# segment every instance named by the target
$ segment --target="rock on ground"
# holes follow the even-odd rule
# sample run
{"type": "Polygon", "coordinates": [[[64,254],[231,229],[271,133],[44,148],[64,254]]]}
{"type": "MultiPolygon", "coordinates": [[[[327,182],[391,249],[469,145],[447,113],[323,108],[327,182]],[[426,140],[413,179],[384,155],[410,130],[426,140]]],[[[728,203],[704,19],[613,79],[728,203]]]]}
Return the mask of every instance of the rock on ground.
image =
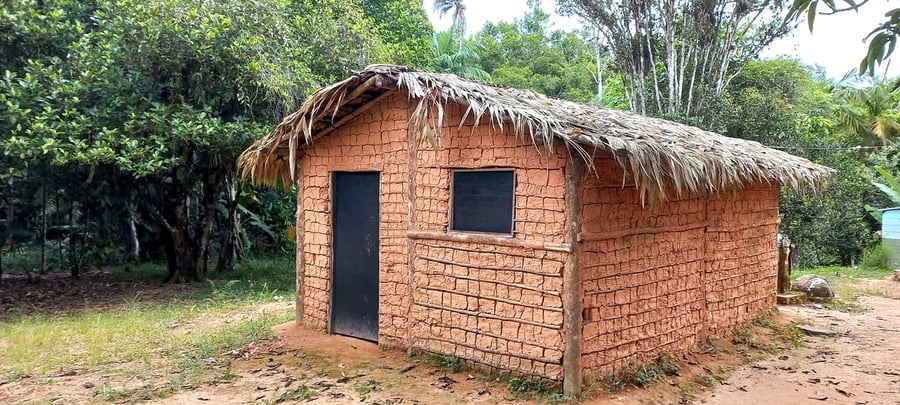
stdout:
{"type": "Polygon", "coordinates": [[[798,278],[793,282],[792,287],[795,290],[805,292],[809,296],[823,298],[833,298],[834,294],[833,290],[827,280],[817,275],[805,275],[798,278]]]}

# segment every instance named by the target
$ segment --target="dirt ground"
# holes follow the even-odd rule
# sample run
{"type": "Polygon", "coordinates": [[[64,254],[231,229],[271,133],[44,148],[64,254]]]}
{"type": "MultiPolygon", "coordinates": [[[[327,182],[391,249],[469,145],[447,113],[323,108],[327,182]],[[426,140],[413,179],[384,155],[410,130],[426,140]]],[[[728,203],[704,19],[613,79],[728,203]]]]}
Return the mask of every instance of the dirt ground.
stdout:
{"type": "Polygon", "coordinates": [[[861,312],[843,312],[808,306],[787,306],[778,308],[780,312],[800,321],[805,319],[811,325],[838,332],[837,336],[811,336],[806,338],[803,347],[742,367],[721,383],[724,385],[700,397],[702,402],[712,404],[767,404],[778,403],[801,404],[900,404],[900,282],[888,280],[867,280],[864,288],[871,294],[857,298],[863,308],[861,312]]]}
{"type": "MultiPolygon", "coordinates": [[[[164,369],[145,376],[128,372],[128,364],[113,365],[75,373],[26,378],[0,384],[0,403],[119,403],[148,402],[166,404],[236,404],[259,403],[366,404],[455,404],[459,403],[512,404],[545,403],[561,399],[547,394],[515,395],[506,387],[506,381],[476,370],[451,373],[437,358],[380,348],[373,343],[337,336],[331,336],[297,326],[291,322],[274,327],[278,339],[254,343],[211,360],[199,383],[162,394],[152,391],[174,378],[164,369]],[[131,396],[113,397],[109,392],[132,392],[131,396]]],[[[757,326],[750,332],[759,343],[750,348],[733,341],[719,341],[712,347],[675,359],[681,367],[678,373],[643,389],[630,386],[618,391],[608,391],[602,382],[589,387],[583,404],[900,404],[900,282],[873,279],[863,286],[868,295],[859,297],[863,311],[843,312],[812,305],[780,307],[772,319],[778,323],[797,322],[835,331],[837,336],[804,336],[802,348],[771,351],[779,341],[773,329],[757,326]]]]}

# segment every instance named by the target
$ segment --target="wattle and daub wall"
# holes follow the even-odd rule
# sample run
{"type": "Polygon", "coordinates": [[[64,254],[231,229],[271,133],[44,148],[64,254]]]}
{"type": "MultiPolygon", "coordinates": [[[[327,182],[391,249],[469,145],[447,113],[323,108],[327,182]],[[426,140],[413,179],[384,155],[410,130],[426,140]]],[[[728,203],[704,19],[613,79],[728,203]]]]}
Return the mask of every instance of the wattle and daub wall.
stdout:
{"type": "Polygon", "coordinates": [[[761,184],[707,195],[670,196],[670,201],[642,208],[637,190],[626,182],[624,188],[621,170],[610,160],[598,163],[598,176],[585,176],[579,196],[582,203],[581,250],[583,321],[582,366],[586,375],[603,376],[634,363],[649,360],[663,352],[673,354],[686,352],[709,337],[722,337],[775,304],[777,268],[778,186],[761,184]]]}
{"type": "MultiPolygon", "coordinates": [[[[381,171],[381,198],[379,344],[417,348],[453,355],[493,367],[556,380],[562,379],[563,335],[563,271],[574,250],[565,226],[569,221],[565,200],[567,155],[563,148],[551,153],[488,125],[457,127],[463,110],[449,105],[439,145],[419,144],[408,129],[408,103],[405,95],[393,94],[328,136],[315,140],[299,160],[298,231],[298,315],[306,324],[325,329],[329,321],[331,250],[331,174],[336,171],[381,171]],[[513,237],[448,232],[452,169],[513,168],[515,175],[513,237]]],[[[581,207],[580,260],[583,282],[583,323],[582,366],[587,374],[605,374],[633,362],[649,359],[662,351],[685,352],[707,336],[720,336],[774,304],[778,194],[776,186],[758,186],[708,197],[696,196],[642,208],[634,187],[623,187],[621,169],[614,161],[597,160],[598,174],[586,174],[579,188],[581,207]]]]}

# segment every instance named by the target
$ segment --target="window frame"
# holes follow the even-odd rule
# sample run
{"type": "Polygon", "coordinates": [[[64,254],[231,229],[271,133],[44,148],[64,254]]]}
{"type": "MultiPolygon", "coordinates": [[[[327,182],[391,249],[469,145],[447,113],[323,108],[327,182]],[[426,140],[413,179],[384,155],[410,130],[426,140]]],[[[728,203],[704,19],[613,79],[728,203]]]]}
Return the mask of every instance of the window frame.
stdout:
{"type": "Polygon", "coordinates": [[[451,169],[450,172],[449,208],[447,230],[448,233],[461,233],[513,237],[515,232],[516,202],[516,192],[517,178],[515,168],[503,167],[492,167],[490,168],[474,168],[476,169],[467,168],[451,169]],[[506,172],[511,173],[512,177],[511,189],[510,226],[509,232],[493,232],[455,229],[455,199],[456,173],[482,173],[484,172],[506,172]]]}

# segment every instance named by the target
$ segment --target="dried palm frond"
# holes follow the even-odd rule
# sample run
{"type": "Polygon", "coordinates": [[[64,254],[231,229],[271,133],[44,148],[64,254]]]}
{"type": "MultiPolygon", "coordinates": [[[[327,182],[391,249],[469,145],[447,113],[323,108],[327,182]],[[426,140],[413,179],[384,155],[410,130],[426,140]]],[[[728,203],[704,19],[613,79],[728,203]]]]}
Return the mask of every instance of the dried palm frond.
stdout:
{"type": "Polygon", "coordinates": [[[471,119],[477,124],[489,124],[502,131],[530,141],[552,153],[554,139],[562,140],[570,153],[593,167],[595,149],[608,151],[633,178],[642,198],[665,199],[667,188],[678,194],[689,192],[711,192],[754,182],[776,183],[799,190],[808,189],[818,193],[834,171],[788,153],[768,148],[757,142],[731,138],[697,128],[631,112],[549,98],[531,91],[486,84],[447,74],[427,72],[394,65],[373,65],[349,78],[314,92],[298,111],[285,118],[267,137],[259,140],[241,154],[238,162],[243,178],[259,183],[289,183],[295,179],[296,156],[300,148],[325,135],[362,112],[378,98],[392,92],[400,92],[408,96],[412,107],[409,125],[420,141],[440,138],[447,105],[458,104],[464,108],[462,122],[471,119]]]}

